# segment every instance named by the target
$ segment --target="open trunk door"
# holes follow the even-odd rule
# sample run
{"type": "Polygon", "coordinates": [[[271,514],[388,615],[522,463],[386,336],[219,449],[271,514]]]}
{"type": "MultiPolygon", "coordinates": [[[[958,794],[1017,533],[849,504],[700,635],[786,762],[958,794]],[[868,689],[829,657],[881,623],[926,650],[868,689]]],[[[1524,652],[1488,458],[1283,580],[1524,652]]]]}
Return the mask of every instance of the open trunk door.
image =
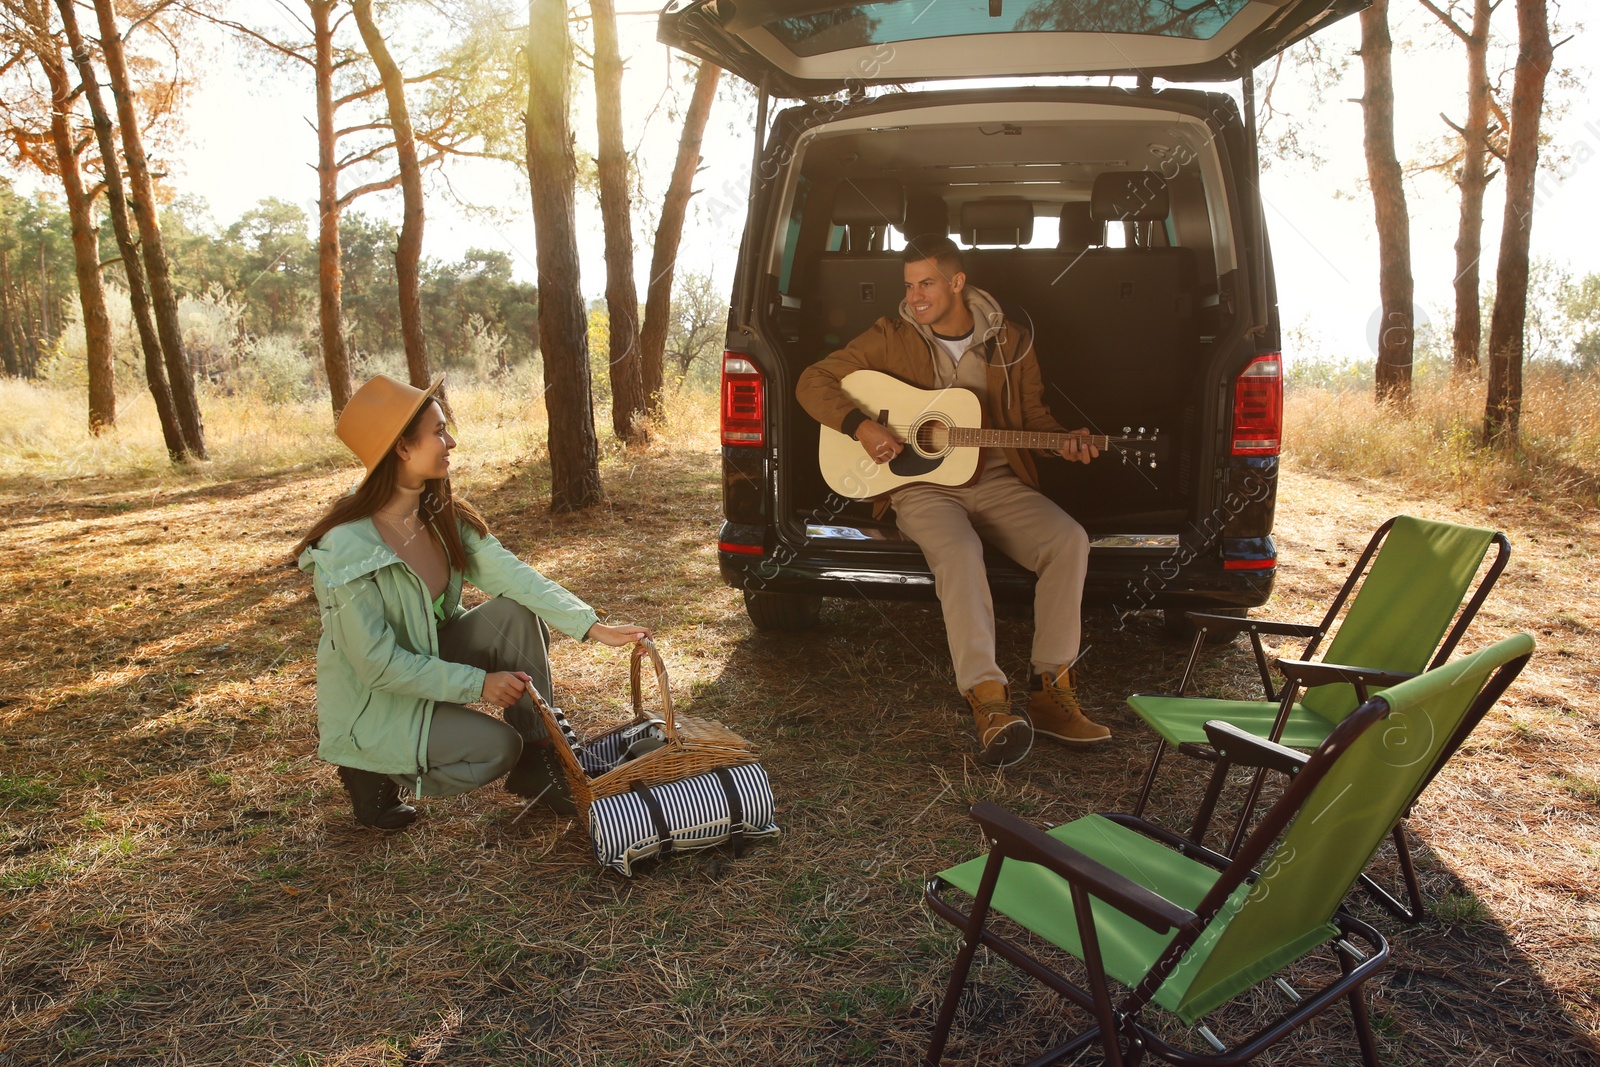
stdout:
{"type": "Polygon", "coordinates": [[[817,0],[670,0],[659,19],[659,40],[713,62],[780,96],[819,97],[855,87],[962,78],[1067,75],[1128,75],[1177,81],[1233,80],[1319,28],[1368,6],[1371,0],[889,0],[845,6],[817,0]]]}

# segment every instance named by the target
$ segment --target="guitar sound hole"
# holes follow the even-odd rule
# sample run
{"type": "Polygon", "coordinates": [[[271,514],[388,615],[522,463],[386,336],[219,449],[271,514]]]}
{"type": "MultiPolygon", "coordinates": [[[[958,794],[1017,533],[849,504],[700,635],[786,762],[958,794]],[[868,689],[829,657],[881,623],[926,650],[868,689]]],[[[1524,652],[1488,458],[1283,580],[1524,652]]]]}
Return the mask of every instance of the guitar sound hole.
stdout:
{"type": "Polygon", "coordinates": [[[913,440],[917,451],[926,456],[939,456],[948,452],[950,435],[948,423],[936,417],[929,417],[915,427],[913,440]]]}

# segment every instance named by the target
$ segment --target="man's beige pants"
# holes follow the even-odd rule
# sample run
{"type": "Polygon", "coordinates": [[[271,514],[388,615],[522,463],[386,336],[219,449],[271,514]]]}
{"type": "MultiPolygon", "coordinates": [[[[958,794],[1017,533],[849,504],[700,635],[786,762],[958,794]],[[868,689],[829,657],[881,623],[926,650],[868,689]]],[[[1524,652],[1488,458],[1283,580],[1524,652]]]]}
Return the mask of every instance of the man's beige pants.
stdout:
{"type": "Polygon", "coordinates": [[[964,694],[983,681],[1007,682],[1007,676],[996,663],[994,609],[983,559],[985,541],[1037,575],[1032,663],[1034,673],[1055,672],[1077,660],[1081,636],[1080,610],[1090,544],[1085,530],[1049,498],[1022,483],[1008,464],[992,464],[976,484],[962,488],[915,484],[895,492],[893,502],[898,528],[919,545],[933,570],[958,686],[964,694]]]}

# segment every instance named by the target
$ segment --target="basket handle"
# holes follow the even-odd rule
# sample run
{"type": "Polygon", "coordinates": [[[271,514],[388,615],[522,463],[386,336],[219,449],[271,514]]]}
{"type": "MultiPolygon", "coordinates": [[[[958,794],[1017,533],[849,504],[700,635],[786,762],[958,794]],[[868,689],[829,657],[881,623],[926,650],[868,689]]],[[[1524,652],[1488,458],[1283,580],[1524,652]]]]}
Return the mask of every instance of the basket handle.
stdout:
{"type": "Polygon", "coordinates": [[[636,720],[642,721],[647,717],[643,709],[641,686],[641,662],[648,655],[653,664],[662,711],[662,719],[670,742],[676,745],[678,741],[677,728],[666,668],[653,642],[648,638],[641,638],[634,644],[630,667],[630,680],[632,707],[636,720]]]}

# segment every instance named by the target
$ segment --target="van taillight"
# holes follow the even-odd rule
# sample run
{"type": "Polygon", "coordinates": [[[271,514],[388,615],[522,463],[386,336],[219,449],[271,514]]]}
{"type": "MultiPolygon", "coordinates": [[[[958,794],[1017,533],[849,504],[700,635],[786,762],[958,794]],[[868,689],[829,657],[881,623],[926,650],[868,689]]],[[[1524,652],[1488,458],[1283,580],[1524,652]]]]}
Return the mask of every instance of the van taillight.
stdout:
{"type": "Polygon", "coordinates": [[[1282,389],[1281,356],[1278,352],[1255,357],[1236,378],[1235,389],[1231,451],[1233,455],[1277,455],[1280,450],[1282,426],[1282,389]]]}
{"type": "Polygon", "coordinates": [[[721,401],[721,437],[723,445],[760,447],[764,445],[764,381],[762,373],[751,361],[736,353],[725,353],[722,370],[721,401]]]}

